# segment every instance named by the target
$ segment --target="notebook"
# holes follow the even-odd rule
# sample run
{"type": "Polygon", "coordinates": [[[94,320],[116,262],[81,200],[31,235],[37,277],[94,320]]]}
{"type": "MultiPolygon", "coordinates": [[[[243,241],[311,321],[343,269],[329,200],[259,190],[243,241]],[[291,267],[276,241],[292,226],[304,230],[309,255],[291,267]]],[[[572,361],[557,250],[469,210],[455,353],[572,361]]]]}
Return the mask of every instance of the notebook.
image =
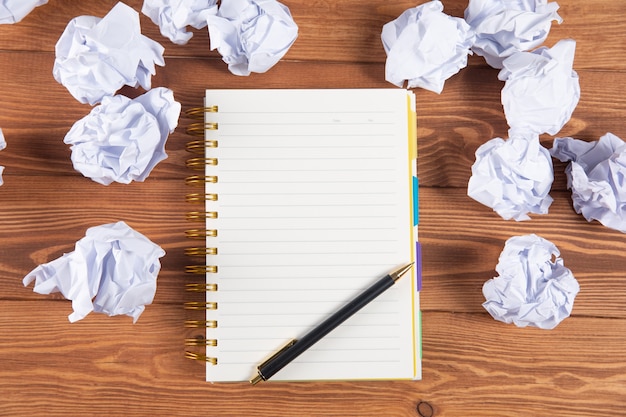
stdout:
{"type": "Polygon", "coordinates": [[[292,339],[296,340],[390,271],[414,261],[417,267],[377,298],[272,377],[271,381],[334,380],[421,379],[420,252],[417,240],[416,120],[414,95],[409,90],[393,89],[251,90],[206,90],[205,106],[189,113],[204,116],[204,122],[190,126],[189,133],[202,133],[203,139],[189,142],[188,151],[202,154],[189,159],[186,165],[201,172],[186,179],[188,184],[205,188],[188,194],[188,200],[204,206],[189,213],[190,220],[200,221],[204,227],[187,231],[189,237],[203,240],[205,246],[188,249],[188,255],[201,256],[199,264],[187,267],[188,272],[200,273],[204,280],[189,285],[189,290],[206,290],[206,302],[189,303],[187,307],[206,310],[206,317],[193,323],[207,327],[203,338],[191,339],[189,344],[203,347],[188,350],[186,356],[206,362],[206,379],[213,382],[248,381],[256,372],[256,367],[292,339]]]}

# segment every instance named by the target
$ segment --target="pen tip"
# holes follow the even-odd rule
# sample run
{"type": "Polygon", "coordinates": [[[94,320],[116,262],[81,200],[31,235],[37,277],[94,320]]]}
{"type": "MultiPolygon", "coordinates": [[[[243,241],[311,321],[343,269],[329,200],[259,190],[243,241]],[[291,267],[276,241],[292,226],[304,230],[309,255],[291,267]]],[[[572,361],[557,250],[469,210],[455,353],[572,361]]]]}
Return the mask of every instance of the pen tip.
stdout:
{"type": "Polygon", "coordinates": [[[392,278],[395,281],[399,280],[402,276],[412,268],[414,264],[414,262],[412,262],[390,274],[392,278]]]}

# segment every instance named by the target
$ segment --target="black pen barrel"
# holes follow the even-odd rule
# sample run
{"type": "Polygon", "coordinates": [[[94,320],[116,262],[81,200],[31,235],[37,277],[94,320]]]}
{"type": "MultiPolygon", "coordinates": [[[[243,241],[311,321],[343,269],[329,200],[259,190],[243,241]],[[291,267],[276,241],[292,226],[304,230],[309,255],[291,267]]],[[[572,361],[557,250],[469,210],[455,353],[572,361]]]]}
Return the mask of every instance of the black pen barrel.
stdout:
{"type": "Polygon", "coordinates": [[[350,317],[390,287],[394,285],[395,281],[390,275],[386,275],[369,288],[329,317],[300,339],[292,346],[268,362],[258,369],[260,375],[266,380],[270,378],[277,372],[350,317]]]}

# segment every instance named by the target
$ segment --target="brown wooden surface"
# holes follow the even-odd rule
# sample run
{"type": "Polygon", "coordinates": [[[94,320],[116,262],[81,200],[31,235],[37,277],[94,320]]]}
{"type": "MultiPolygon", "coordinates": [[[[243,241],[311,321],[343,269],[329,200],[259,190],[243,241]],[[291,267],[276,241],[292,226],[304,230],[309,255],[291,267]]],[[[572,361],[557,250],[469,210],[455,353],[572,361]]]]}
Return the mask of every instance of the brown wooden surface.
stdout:
{"type": "MultiPolygon", "coordinates": [[[[90,106],[78,103],[52,76],[55,43],[70,19],[81,14],[103,16],[117,1],[52,0],[15,25],[0,25],[0,122],[9,146],[0,153],[0,164],[6,167],[0,194],[0,415],[249,416],[417,416],[415,408],[420,399],[430,402],[437,416],[626,416],[626,235],[586,221],[573,211],[561,163],[555,163],[554,202],[548,214],[523,223],[506,221],[465,195],[476,147],[495,136],[506,137],[507,128],[499,98],[502,84],[480,57],[471,57],[468,67],[448,81],[441,95],[417,89],[420,193],[420,240],[423,245],[423,380],[418,382],[365,382],[233,384],[209,384],[204,381],[202,365],[184,358],[183,338],[192,334],[181,325],[190,316],[181,306],[190,297],[183,291],[186,239],[184,167],[187,120],[184,116],[167,144],[168,159],[160,163],[144,183],[100,185],[74,172],[63,138],[74,122],[89,112],[90,106]],[[70,303],[59,296],[41,296],[22,286],[21,279],[33,268],[69,252],[90,226],[122,220],[166,249],[155,299],[135,325],[129,317],[109,317],[93,313],[80,322],[69,324],[70,303]],[[499,253],[508,237],[534,232],[554,242],[581,285],[572,315],[554,330],[522,329],[494,321],[482,307],[482,284],[493,276],[499,253]]],[[[380,40],[381,26],[417,3],[409,2],[318,1],[286,0],[301,32],[285,59],[267,73],[241,77],[231,75],[217,53],[209,51],[206,31],[198,30],[188,46],[172,45],[145,16],[141,17],[143,33],[166,46],[166,66],[158,68],[152,85],[171,87],[184,109],[199,105],[205,88],[264,88],[391,87],[384,79],[385,56],[380,40]]],[[[608,130],[626,139],[626,13],[621,2],[559,0],[562,25],[554,25],[547,46],[569,36],[577,41],[576,65],[583,94],[572,119],[559,135],[595,141],[608,130]]],[[[449,0],[444,3],[449,14],[461,17],[467,1],[449,0]]],[[[130,0],[126,3],[140,11],[142,0],[130,0]]],[[[552,138],[544,135],[541,142],[551,147],[552,138]]]]}

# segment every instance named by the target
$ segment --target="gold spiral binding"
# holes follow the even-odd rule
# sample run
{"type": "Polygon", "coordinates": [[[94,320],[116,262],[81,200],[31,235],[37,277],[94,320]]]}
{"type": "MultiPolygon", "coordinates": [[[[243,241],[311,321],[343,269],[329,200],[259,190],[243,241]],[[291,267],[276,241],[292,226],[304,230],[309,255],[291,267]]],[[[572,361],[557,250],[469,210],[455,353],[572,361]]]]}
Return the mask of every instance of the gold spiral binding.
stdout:
{"type": "Polygon", "coordinates": [[[218,232],[216,231],[218,230],[210,229],[190,229],[185,231],[186,236],[191,239],[204,239],[207,237],[216,237],[218,232]]]}
{"type": "Polygon", "coordinates": [[[215,106],[211,106],[201,107],[191,108],[186,111],[186,113],[190,118],[195,119],[204,119],[205,112],[206,113],[214,113],[218,112],[218,106],[214,105],[215,106]]]}
{"type": "Polygon", "coordinates": [[[187,213],[186,214],[186,221],[204,222],[208,219],[216,219],[218,218],[218,214],[217,212],[195,211],[191,211],[187,213]]]}
{"type": "Polygon", "coordinates": [[[215,339],[193,338],[189,338],[185,339],[185,345],[188,346],[217,346],[217,340],[215,339]]]}
{"type": "Polygon", "coordinates": [[[217,310],[218,304],[217,306],[217,302],[186,302],[184,306],[186,310],[217,310]]]}
{"type": "MultiPolygon", "coordinates": [[[[185,184],[189,186],[204,189],[206,184],[219,182],[217,175],[205,175],[206,166],[218,166],[218,158],[206,156],[208,151],[219,147],[218,139],[205,139],[205,132],[209,130],[217,131],[219,127],[218,122],[210,122],[205,120],[205,113],[218,113],[218,106],[206,106],[187,110],[186,113],[190,118],[203,121],[189,124],[187,128],[187,133],[198,138],[187,142],[185,150],[194,156],[187,159],[186,165],[189,170],[202,171],[202,174],[188,176],[185,180],[185,184]]],[[[219,218],[217,211],[195,210],[186,213],[186,221],[206,224],[207,220],[219,218]]],[[[187,193],[185,198],[188,203],[204,204],[208,201],[218,201],[218,194],[204,191],[187,193]]],[[[206,228],[202,229],[190,229],[185,231],[186,237],[190,239],[201,240],[217,236],[218,230],[206,228]]],[[[219,304],[214,301],[191,301],[184,304],[185,309],[197,311],[217,310],[219,304]]],[[[185,287],[186,291],[198,293],[219,291],[216,283],[203,282],[201,283],[187,283],[185,287]]],[[[185,249],[185,255],[193,257],[205,257],[211,255],[217,255],[218,251],[217,247],[205,247],[190,247],[185,249]]],[[[185,267],[185,272],[192,274],[204,275],[218,273],[218,265],[189,265],[185,267]]],[[[185,339],[185,346],[200,347],[216,347],[218,341],[207,336],[185,339]]],[[[210,329],[218,326],[217,320],[208,320],[185,320],[185,327],[210,329]]],[[[186,349],[184,357],[217,365],[217,358],[208,356],[204,353],[198,353],[186,349]]]]}
{"type": "Polygon", "coordinates": [[[217,248],[211,247],[191,247],[185,249],[185,255],[190,256],[198,256],[215,255],[219,254],[217,248]]]}
{"type": "Polygon", "coordinates": [[[186,284],[186,290],[192,292],[213,292],[217,291],[217,284],[213,283],[190,283],[186,284]]]}
{"type": "Polygon", "coordinates": [[[207,147],[208,148],[218,148],[218,140],[194,140],[196,141],[191,141],[186,144],[186,150],[191,153],[198,154],[204,154],[207,147]]]}
{"type": "Polygon", "coordinates": [[[216,201],[218,200],[218,196],[217,194],[205,193],[190,193],[186,195],[186,201],[190,203],[201,203],[207,201],[216,201]]]}
{"type": "Polygon", "coordinates": [[[185,351],[185,357],[191,359],[195,360],[204,361],[213,365],[217,365],[218,362],[216,357],[207,357],[206,355],[188,351],[185,351]]]}
{"type": "Polygon", "coordinates": [[[190,328],[217,328],[217,321],[215,320],[186,320],[185,323],[185,327],[190,328]]]}
{"type": "Polygon", "coordinates": [[[206,165],[210,165],[215,166],[219,163],[217,158],[196,157],[195,158],[191,158],[186,161],[186,166],[191,169],[195,170],[204,171],[206,165]]]}
{"type": "Polygon", "coordinates": [[[207,176],[191,175],[193,176],[188,176],[185,180],[186,184],[190,186],[200,187],[204,187],[206,183],[217,183],[218,181],[218,177],[216,176],[207,176]]]}
{"type": "Polygon", "coordinates": [[[218,123],[214,122],[206,122],[202,123],[190,123],[186,129],[187,134],[194,136],[204,137],[206,130],[218,130],[218,123]]]}
{"type": "Polygon", "coordinates": [[[185,272],[193,274],[198,274],[217,273],[218,271],[218,267],[214,265],[189,265],[185,267],[185,272]]]}

